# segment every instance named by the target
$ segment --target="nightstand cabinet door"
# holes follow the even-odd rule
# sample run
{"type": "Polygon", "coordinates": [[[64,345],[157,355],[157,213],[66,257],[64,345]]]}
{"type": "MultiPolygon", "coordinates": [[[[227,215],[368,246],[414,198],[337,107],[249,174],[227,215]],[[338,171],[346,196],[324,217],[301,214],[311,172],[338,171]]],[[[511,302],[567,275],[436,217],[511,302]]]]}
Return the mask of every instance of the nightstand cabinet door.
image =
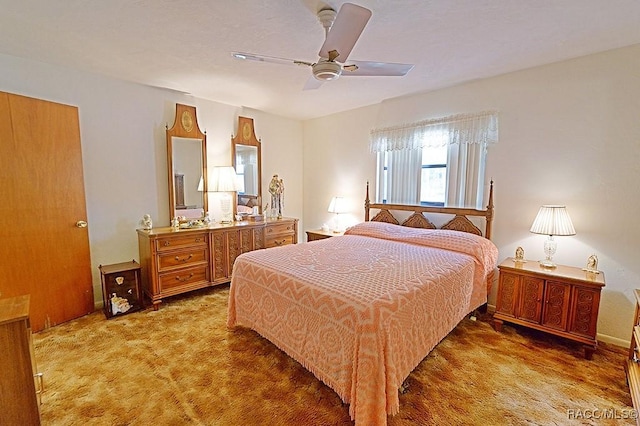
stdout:
{"type": "Polygon", "coordinates": [[[499,276],[499,284],[496,307],[496,311],[503,315],[512,317],[516,317],[517,313],[517,308],[519,285],[519,276],[505,272],[501,272],[499,276]]]}
{"type": "Polygon", "coordinates": [[[523,276],[519,278],[521,283],[520,298],[520,306],[517,315],[517,317],[523,320],[537,323],[541,320],[542,306],[542,299],[544,287],[544,280],[538,278],[523,276]]]}
{"type": "Polygon", "coordinates": [[[598,311],[600,299],[600,291],[596,291],[591,288],[576,286],[573,295],[571,302],[571,306],[573,306],[574,310],[569,327],[569,332],[586,337],[591,337],[596,336],[598,311]]]}
{"type": "Polygon", "coordinates": [[[544,297],[544,311],[542,321],[542,325],[546,327],[558,329],[563,331],[567,329],[567,321],[569,313],[569,299],[571,287],[570,285],[552,281],[547,281],[544,297]]]}

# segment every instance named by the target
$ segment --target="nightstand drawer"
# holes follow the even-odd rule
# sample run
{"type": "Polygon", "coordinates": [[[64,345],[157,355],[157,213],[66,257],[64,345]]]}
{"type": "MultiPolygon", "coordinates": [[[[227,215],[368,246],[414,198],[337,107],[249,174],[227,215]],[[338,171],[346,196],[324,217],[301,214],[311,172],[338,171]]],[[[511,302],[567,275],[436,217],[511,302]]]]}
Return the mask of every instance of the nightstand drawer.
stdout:
{"type": "Polygon", "coordinates": [[[343,231],[336,232],[328,230],[324,230],[318,229],[320,230],[316,230],[306,231],[307,237],[307,241],[315,241],[330,238],[332,237],[344,235],[343,231]]]}

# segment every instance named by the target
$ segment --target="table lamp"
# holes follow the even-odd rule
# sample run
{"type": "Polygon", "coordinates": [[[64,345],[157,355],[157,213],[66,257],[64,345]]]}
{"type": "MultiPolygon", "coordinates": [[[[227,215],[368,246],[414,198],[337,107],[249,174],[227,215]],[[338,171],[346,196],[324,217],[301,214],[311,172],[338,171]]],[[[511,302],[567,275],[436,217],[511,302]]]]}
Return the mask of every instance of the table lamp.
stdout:
{"type": "Polygon", "coordinates": [[[218,166],[213,167],[212,176],[212,186],[208,189],[212,192],[220,192],[220,206],[222,214],[222,223],[229,223],[233,222],[231,203],[231,196],[228,192],[234,192],[238,190],[237,181],[237,177],[235,170],[232,166],[218,166]]]}
{"type": "Polygon", "coordinates": [[[576,234],[575,230],[565,206],[557,205],[542,205],[531,227],[530,232],[543,235],[548,235],[549,238],[544,242],[544,252],[547,257],[539,262],[541,266],[549,268],[555,268],[556,264],[552,260],[557,248],[557,244],[552,236],[568,236],[576,234]]]}
{"type": "Polygon", "coordinates": [[[337,233],[341,232],[340,222],[339,218],[339,214],[346,212],[346,205],[345,201],[343,197],[333,197],[331,200],[328,208],[328,212],[337,214],[334,223],[334,228],[332,232],[337,233]]]}

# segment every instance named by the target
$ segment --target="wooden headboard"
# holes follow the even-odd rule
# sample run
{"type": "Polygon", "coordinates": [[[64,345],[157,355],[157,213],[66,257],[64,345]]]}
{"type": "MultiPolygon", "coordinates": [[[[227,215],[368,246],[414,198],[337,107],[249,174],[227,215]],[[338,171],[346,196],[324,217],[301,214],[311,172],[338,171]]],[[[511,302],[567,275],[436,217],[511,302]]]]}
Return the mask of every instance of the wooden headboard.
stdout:
{"type": "Polygon", "coordinates": [[[480,210],[468,208],[444,207],[436,207],[416,205],[389,204],[379,203],[371,203],[369,197],[369,183],[367,182],[365,205],[365,221],[375,221],[391,223],[406,226],[419,228],[438,229],[423,213],[436,213],[455,216],[439,228],[467,232],[483,236],[488,239],[491,239],[491,235],[493,214],[494,207],[493,202],[493,181],[490,181],[490,187],[488,204],[485,210],[480,210]],[[470,221],[469,216],[480,217],[484,217],[485,221],[485,228],[484,233],[475,225],[470,221]],[[398,211],[413,212],[410,216],[401,223],[394,217],[391,211],[398,211]],[[370,209],[379,210],[377,214],[370,219],[370,209]]]}

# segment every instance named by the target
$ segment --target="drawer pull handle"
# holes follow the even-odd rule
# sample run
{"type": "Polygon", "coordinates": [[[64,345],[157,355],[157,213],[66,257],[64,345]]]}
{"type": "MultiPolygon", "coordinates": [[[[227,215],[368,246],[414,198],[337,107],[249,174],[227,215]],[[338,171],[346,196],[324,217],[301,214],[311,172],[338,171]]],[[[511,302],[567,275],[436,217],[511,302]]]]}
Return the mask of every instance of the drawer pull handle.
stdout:
{"type": "Polygon", "coordinates": [[[188,256],[181,259],[178,255],[177,257],[176,255],[175,260],[181,262],[185,262],[189,260],[193,257],[193,254],[191,254],[188,256]]]}
{"type": "Polygon", "coordinates": [[[188,277],[184,277],[176,276],[176,280],[183,282],[185,282],[192,278],[194,274],[192,272],[188,277]]]}
{"type": "Polygon", "coordinates": [[[163,245],[165,246],[165,247],[170,245],[170,242],[168,241],[164,241],[163,245]]]}
{"type": "Polygon", "coordinates": [[[195,241],[196,242],[198,243],[202,241],[201,238],[196,238],[195,241]]]}
{"type": "Polygon", "coordinates": [[[279,246],[280,246],[284,244],[286,240],[280,240],[282,241],[275,240],[274,243],[279,246]]]}

